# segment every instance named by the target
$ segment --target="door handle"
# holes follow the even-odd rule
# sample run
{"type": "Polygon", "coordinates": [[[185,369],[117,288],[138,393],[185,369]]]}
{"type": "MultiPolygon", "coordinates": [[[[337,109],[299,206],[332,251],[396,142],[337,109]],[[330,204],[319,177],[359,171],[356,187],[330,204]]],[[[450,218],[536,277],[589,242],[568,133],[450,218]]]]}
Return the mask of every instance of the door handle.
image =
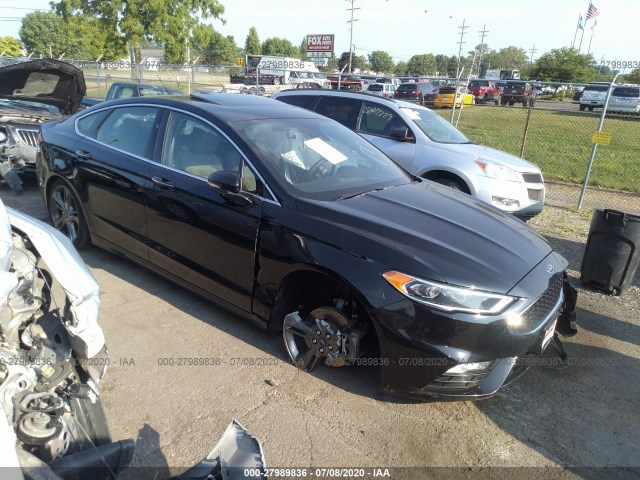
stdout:
{"type": "Polygon", "coordinates": [[[154,184],[162,188],[167,189],[173,189],[175,188],[175,184],[161,177],[155,177],[155,176],[151,178],[151,179],[154,184]]]}
{"type": "Polygon", "coordinates": [[[75,151],[75,153],[78,158],[85,159],[92,159],[92,155],[91,153],[81,149],[75,151]]]}

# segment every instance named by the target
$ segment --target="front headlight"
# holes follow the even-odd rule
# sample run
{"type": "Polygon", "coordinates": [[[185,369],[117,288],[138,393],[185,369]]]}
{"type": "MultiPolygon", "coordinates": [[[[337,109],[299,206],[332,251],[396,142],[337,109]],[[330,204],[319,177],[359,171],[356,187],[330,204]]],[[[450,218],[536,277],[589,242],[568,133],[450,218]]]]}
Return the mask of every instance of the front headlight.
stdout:
{"type": "Polygon", "coordinates": [[[513,181],[523,181],[520,175],[512,169],[489,162],[478,159],[476,159],[475,162],[480,168],[487,177],[504,180],[513,181]]]}
{"type": "Polygon", "coordinates": [[[516,301],[518,298],[483,291],[471,288],[453,286],[419,278],[395,271],[383,272],[383,277],[400,292],[411,299],[437,309],[449,312],[460,312],[484,315],[492,315],[499,314],[516,301]]]}

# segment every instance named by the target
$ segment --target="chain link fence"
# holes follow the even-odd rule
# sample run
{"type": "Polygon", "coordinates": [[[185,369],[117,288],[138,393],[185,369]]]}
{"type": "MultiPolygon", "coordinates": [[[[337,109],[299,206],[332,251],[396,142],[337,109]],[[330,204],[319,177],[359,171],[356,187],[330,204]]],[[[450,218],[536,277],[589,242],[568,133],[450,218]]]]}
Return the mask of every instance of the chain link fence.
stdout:
{"type": "MultiPolygon", "coordinates": [[[[555,95],[538,95],[534,107],[517,104],[510,106],[480,105],[464,106],[455,112],[454,124],[473,141],[516,155],[541,167],[547,186],[546,204],[566,208],[577,208],[593,147],[593,134],[597,131],[602,109],[579,111],[579,101],[573,99],[573,90],[567,87],[566,92],[555,95]]],[[[586,210],[610,208],[640,215],[640,115],[607,112],[603,125],[602,132],[612,133],[610,144],[597,147],[581,208],[586,210]]],[[[441,109],[437,112],[449,121],[451,109],[441,109]]]]}
{"type": "MultiPolygon", "coordinates": [[[[535,106],[479,104],[457,108],[453,123],[473,141],[519,156],[539,166],[543,173],[547,186],[546,203],[552,206],[575,209],[578,205],[593,146],[592,138],[598,127],[601,109],[580,111],[577,93],[583,85],[547,83],[537,85],[535,106]]],[[[610,208],[640,215],[640,115],[607,113],[602,131],[612,134],[610,145],[598,145],[581,208],[585,210],[610,208]]],[[[242,73],[239,66],[169,65],[148,59],[136,65],[127,61],[102,62],[66,60],[84,71],[88,97],[104,98],[111,83],[132,81],[176,88],[186,93],[210,90],[219,90],[230,86],[230,77],[242,73]]],[[[260,93],[270,94],[274,91],[293,87],[285,85],[276,86],[264,85],[259,88],[260,93]]],[[[451,113],[450,109],[437,109],[438,113],[449,121],[451,113]]],[[[454,79],[437,79],[439,84],[454,83],[454,79]]],[[[243,85],[235,85],[237,89],[247,88],[243,85]]]]}

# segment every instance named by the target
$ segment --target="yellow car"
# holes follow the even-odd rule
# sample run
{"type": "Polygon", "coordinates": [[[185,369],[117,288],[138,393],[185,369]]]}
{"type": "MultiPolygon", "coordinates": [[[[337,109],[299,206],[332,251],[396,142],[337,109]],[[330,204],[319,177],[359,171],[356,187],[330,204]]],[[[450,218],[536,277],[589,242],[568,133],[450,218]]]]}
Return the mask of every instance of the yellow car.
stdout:
{"type": "MultiPolygon", "coordinates": [[[[455,86],[449,86],[445,87],[440,87],[434,101],[434,108],[441,108],[452,107],[454,94],[455,90],[455,86]]],[[[468,91],[466,87],[459,86],[457,95],[456,96],[456,107],[459,107],[463,102],[465,106],[467,105],[471,105],[475,103],[475,98],[473,94],[468,91]]]]}

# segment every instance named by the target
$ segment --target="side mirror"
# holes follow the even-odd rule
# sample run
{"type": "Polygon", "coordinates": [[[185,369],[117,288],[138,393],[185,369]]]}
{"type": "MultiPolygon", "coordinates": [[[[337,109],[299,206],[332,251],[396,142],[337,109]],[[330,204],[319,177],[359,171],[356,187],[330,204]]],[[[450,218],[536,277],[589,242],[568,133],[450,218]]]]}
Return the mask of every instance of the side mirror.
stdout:
{"type": "Polygon", "coordinates": [[[410,133],[409,129],[405,127],[395,127],[391,130],[391,134],[390,136],[395,139],[403,141],[410,141],[415,140],[415,136],[414,138],[410,133]]]}
{"type": "Polygon", "coordinates": [[[219,171],[211,173],[207,180],[209,186],[223,197],[227,201],[243,207],[257,205],[253,198],[241,192],[241,181],[240,174],[236,172],[224,171],[219,171]]]}
{"type": "Polygon", "coordinates": [[[207,180],[210,187],[214,190],[220,193],[226,192],[235,193],[240,193],[240,176],[237,172],[221,171],[216,171],[209,175],[207,180]]]}

